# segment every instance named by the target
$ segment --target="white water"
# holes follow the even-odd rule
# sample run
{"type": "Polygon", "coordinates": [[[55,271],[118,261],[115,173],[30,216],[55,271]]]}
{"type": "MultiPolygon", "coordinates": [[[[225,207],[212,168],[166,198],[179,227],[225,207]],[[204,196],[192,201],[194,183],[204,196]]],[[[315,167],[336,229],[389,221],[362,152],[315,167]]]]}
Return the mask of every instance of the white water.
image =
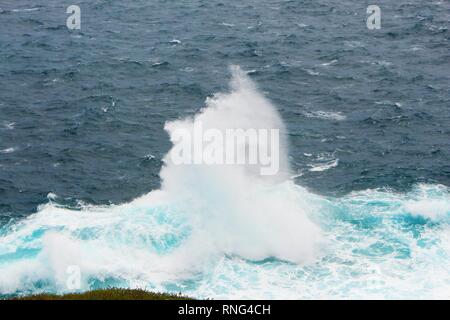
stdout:
{"type": "MultiPolygon", "coordinates": [[[[213,250],[229,254],[235,254],[248,259],[256,260],[272,257],[295,262],[300,262],[312,259],[317,251],[320,234],[319,228],[308,219],[309,207],[295,194],[280,194],[277,190],[279,184],[285,182],[290,175],[287,159],[286,142],[280,141],[280,172],[273,176],[260,176],[258,168],[248,165],[174,165],[170,160],[170,153],[165,159],[166,164],[160,173],[163,183],[162,189],[170,198],[171,202],[181,203],[191,211],[188,218],[194,226],[195,233],[202,233],[203,240],[214,246],[213,250]]],[[[235,66],[232,70],[231,91],[207,100],[205,108],[193,119],[185,119],[168,123],[165,128],[171,136],[174,131],[181,128],[192,132],[195,122],[201,122],[205,129],[211,128],[218,129],[223,132],[227,129],[280,129],[284,138],[284,125],[274,106],[259,93],[247,75],[235,66]]]]}

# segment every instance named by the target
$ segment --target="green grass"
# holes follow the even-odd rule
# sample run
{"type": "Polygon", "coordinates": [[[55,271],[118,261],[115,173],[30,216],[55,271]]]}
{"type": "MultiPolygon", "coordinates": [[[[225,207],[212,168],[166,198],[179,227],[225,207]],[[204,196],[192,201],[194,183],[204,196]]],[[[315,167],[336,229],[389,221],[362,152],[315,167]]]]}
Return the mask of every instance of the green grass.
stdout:
{"type": "Polygon", "coordinates": [[[128,289],[113,288],[109,289],[105,289],[88,291],[83,293],[73,293],[61,295],[47,294],[39,294],[15,298],[14,300],[192,300],[194,299],[178,294],[155,293],[140,289],[128,289]]]}

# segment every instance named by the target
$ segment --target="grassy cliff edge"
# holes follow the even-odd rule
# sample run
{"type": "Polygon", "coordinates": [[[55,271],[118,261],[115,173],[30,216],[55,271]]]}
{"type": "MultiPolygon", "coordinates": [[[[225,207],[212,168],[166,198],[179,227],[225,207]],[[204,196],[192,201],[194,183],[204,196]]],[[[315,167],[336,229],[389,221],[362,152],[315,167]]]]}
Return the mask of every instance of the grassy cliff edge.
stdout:
{"type": "Polygon", "coordinates": [[[48,294],[39,294],[15,298],[14,300],[192,300],[194,299],[179,294],[155,293],[140,289],[128,289],[113,288],[109,289],[104,289],[88,291],[83,293],[71,293],[62,295],[48,294]]]}

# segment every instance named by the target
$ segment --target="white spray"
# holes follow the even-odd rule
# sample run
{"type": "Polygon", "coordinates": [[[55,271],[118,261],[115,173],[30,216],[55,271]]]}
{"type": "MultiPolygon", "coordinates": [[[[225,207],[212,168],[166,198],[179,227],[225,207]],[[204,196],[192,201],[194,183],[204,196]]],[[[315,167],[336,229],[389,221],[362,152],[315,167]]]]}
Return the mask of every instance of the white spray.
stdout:
{"type": "Polygon", "coordinates": [[[163,180],[163,191],[170,195],[172,201],[179,203],[188,210],[189,219],[195,226],[194,231],[203,234],[199,238],[211,245],[216,250],[250,259],[263,259],[270,256],[295,262],[301,262],[313,257],[320,237],[320,230],[308,218],[308,206],[297,188],[288,188],[289,167],[287,158],[286,137],[284,125],[275,107],[262,96],[248,76],[238,67],[232,67],[231,92],[218,94],[206,101],[206,106],[196,117],[167,123],[165,127],[171,137],[174,146],[165,159],[166,164],[160,173],[163,180]],[[204,129],[214,129],[224,132],[229,129],[252,129],[279,130],[281,139],[279,143],[279,172],[274,175],[260,175],[260,165],[225,165],[190,164],[182,165],[173,163],[171,153],[178,149],[179,140],[173,137],[179,131],[191,132],[195,140],[194,130],[200,122],[204,129]]]}

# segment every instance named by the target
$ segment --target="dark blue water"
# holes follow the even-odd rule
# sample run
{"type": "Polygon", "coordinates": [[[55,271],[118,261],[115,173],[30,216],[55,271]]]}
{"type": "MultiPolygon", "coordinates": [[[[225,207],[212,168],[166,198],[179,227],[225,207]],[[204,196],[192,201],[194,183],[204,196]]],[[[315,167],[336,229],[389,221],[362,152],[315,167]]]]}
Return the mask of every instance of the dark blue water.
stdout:
{"type": "MultiPolygon", "coordinates": [[[[57,194],[59,206],[76,207],[82,203],[99,206],[125,203],[159,188],[162,159],[170,147],[169,137],[163,129],[165,122],[195,114],[204,106],[205,99],[215,93],[227,90],[230,77],[229,65],[240,65],[279,111],[288,128],[290,162],[297,175],[296,182],[317,194],[336,197],[345,203],[352,192],[369,189],[388,188],[394,192],[416,192],[418,185],[450,186],[450,74],[449,34],[450,6],[449,1],[377,1],[382,13],[381,30],[369,30],[366,25],[368,1],[155,1],[76,1],[81,8],[81,30],[67,30],[65,10],[71,1],[22,1],[2,0],[0,7],[0,196],[0,222],[14,223],[36,212],[38,206],[47,203],[49,193],[57,194]]],[[[208,291],[199,295],[216,295],[208,291]]],[[[445,197],[440,186],[438,194],[445,197]]]]}

